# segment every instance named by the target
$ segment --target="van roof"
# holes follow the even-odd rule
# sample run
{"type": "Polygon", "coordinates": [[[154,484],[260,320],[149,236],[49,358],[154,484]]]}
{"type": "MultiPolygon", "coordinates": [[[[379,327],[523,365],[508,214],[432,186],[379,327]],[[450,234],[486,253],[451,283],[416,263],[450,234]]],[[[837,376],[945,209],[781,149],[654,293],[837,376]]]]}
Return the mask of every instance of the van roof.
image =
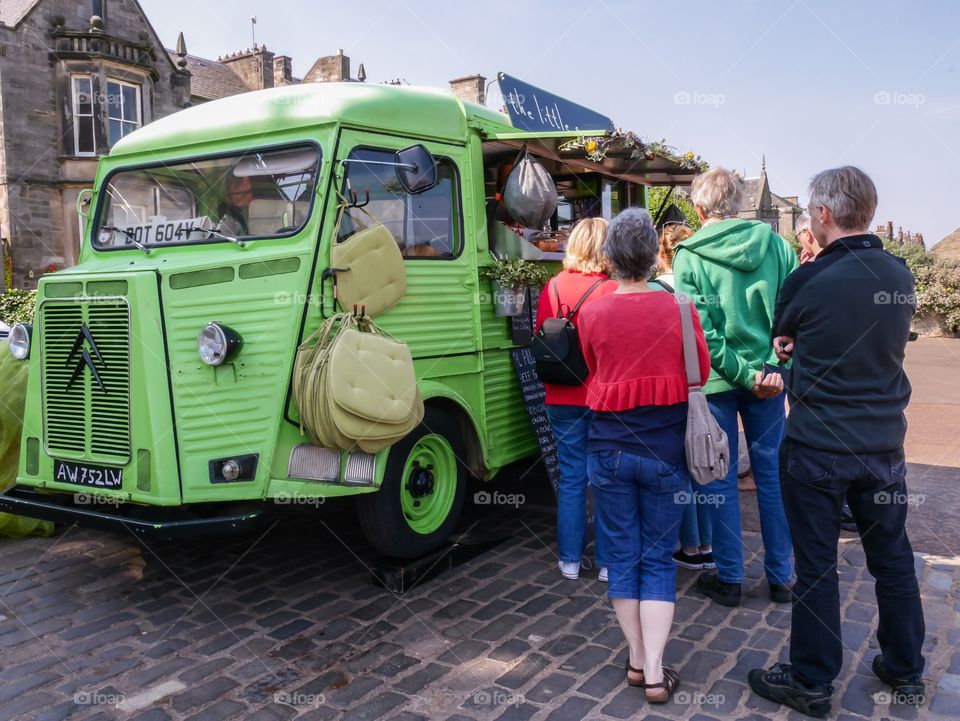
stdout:
{"type": "Polygon", "coordinates": [[[109,153],[112,157],[250,136],[262,137],[269,132],[280,132],[333,123],[458,142],[465,141],[468,124],[507,130],[512,128],[506,115],[476,104],[463,101],[449,91],[423,87],[374,85],[356,82],[306,83],[243,93],[192,107],[152,122],[118,141],[109,153]]]}

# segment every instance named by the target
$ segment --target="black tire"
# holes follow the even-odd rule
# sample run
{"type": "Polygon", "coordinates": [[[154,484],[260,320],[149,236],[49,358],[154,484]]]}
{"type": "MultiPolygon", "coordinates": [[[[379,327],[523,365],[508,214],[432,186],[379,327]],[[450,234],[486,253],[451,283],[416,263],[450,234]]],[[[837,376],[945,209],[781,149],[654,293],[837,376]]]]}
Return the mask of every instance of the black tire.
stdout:
{"type": "MultiPolygon", "coordinates": [[[[389,452],[382,484],[378,491],[361,495],[357,499],[359,522],[368,541],[380,553],[397,558],[408,559],[420,557],[438,549],[448,540],[460,518],[467,489],[467,471],[461,459],[465,458],[465,440],[455,435],[458,425],[448,413],[428,406],[422,422],[407,436],[392,447],[389,452]],[[452,502],[445,516],[440,512],[434,515],[442,520],[438,527],[427,532],[421,532],[412,527],[403,506],[404,499],[409,502],[434,502],[434,490],[413,501],[408,497],[412,473],[404,477],[404,471],[414,448],[422,453],[422,443],[444,446],[436,437],[443,438],[453,455],[452,469],[441,478],[434,478],[431,486],[437,489],[445,488],[444,494],[452,494],[452,502]]],[[[436,499],[443,498],[438,489],[436,499]]]]}

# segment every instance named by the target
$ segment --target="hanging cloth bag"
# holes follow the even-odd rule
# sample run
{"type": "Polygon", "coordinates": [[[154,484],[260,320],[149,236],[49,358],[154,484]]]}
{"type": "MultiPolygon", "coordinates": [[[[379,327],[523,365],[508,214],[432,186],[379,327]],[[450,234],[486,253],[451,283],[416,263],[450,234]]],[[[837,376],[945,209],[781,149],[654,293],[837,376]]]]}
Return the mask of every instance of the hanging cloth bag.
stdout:
{"type": "Polygon", "coordinates": [[[554,181],[542,164],[528,152],[524,144],[506,182],[503,198],[504,206],[514,220],[529,228],[541,228],[556,210],[558,203],[558,195],[554,181]]]}
{"type": "Polygon", "coordinates": [[[688,414],[685,441],[685,455],[689,472],[694,481],[701,485],[727,477],[729,464],[729,449],[727,436],[710,411],[702,386],[697,345],[692,317],[693,305],[689,297],[682,294],[676,294],[681,320],[683,351],[688,387],[688,414]]]}

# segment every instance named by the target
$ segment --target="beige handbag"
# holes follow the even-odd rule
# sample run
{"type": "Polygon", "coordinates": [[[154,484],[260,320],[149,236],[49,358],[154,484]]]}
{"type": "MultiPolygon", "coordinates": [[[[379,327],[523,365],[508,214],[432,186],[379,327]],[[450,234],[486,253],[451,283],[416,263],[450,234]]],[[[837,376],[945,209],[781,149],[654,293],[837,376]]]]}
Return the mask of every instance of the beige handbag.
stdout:
{"type": "Polygon", "coordinates": [[[693,305],[689,297],[678,293],[675,297],[679,307],[683,342],[683,351],[688,387],[688,414],[685,441],[685,452],[688,470],[693,480],[701,485],[727,477],[729,466],[729,448],[727,436],[710,411],[702,386],[703,380],[700,375],[699,358],[692,317],[693,305]]]}
{"type": "Polygon", "coordinates": [[[373,454],[393,444],[405,436],[421,422],[424,412],[423,400],[416,382],[412,357],[407,345],[387,336],[367,317],[358,318],[350,314],[337,314],[328,319],[298,349],[294,367],[293,390],[301,421],[301,431],[306,433],[314,444],[325,448],[349,451],[359,449],[373,454]]]}
{"type": "Polygon", "coordinates": [[[341,204],[330,255],[331,268],[337,268],[337,297],[342,308],[349,311],[355,307],[365,310],[366,316],[375,317],[394,306],[403,298],[407,286],[406,271],[402,255],[396,240],[386,227],[375,217],[363,209],[359,208],[368,218],[369,224],[353,233],[341,242],[337,242],[340,224],[344,214],[352,208],[341,204]]]}

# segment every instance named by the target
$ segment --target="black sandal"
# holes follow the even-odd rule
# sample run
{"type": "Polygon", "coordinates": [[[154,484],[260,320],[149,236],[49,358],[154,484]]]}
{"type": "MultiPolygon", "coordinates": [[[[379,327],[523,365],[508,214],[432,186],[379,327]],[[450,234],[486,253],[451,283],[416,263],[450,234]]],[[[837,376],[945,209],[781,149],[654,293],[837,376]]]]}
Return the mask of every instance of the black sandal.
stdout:
{"type": "Polygon", "coordinates": [[[646,693],[646,699],[648,703],[655,704],[664,704],[668,702],[679,685],[680,681],[679,674],[674,670],[664,666],[663,671],[664,680],[660,683],[648,684],[644,684],[644,689],[664,689],[662,695],[652,696],[646,693]]]}
{"type": "Polygon", "coordinates": [[[629,663],[629,655],[628,657],[625,669],[627,673],[626,679],[629,686],[638,687],[645,687],[643,676],[644,670],[635,668],[629,663]],[[641,674],[640,680],[630,680],[629,673],[641,674]]]}

